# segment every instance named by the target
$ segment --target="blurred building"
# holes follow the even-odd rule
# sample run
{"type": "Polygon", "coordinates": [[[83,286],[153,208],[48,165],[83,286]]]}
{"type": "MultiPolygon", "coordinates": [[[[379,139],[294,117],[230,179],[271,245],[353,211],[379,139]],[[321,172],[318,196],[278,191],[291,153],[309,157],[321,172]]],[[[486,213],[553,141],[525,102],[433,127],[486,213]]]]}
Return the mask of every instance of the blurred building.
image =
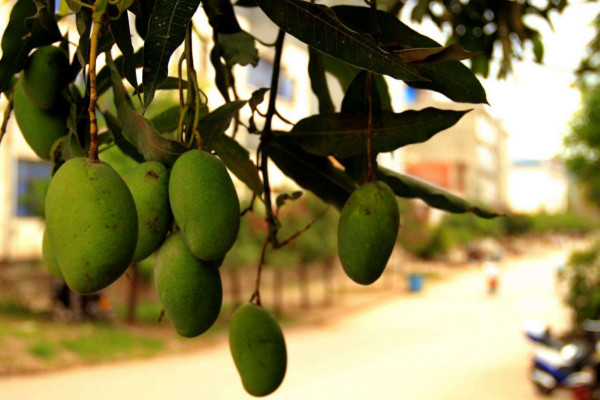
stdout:
{"type": "Polygon", "coordinates": [[[436,184],[441,187],[469,200],[480,201],[493,207],[503,209],[507,204],[507,185],[509,161],[507,154],[507,134],[500,121],[489,113],[489,106],[453,103],[434,93],[417,91],[411,108],[420,109],[427,107],[434,107],[443,109],[472,110],[461,118],[456,125],[437,134],[427,142],[405,147],[404,162],[405,172],[436,184]]]}
{"type": "MultiPolygon", "coordinates": [[[[43,186],[48,182],[50,176],[51,164],[40,160],[24,141],[13,118],[11,118],[7,132],[0,146],[0,207],[0,262],[26,260],[39,258],[41,253],[41,242],[44,225],[44,220],[38,215],[42,212],[43,204],[36,197],[36,186],[43,190],[43,186]]],[[[0,106],[2,110],[7,106],[4,96],[0,106]]]]}
{"type": "Polygon", "coordinates": [[[567,211],[569,203],[569,182],[563,163],[558,158],[549,160],[515,160],[511,166],[509,174],[508,197],[511,211],[523,213],[535,213],[539,212],[558,213],[567,211]]]}

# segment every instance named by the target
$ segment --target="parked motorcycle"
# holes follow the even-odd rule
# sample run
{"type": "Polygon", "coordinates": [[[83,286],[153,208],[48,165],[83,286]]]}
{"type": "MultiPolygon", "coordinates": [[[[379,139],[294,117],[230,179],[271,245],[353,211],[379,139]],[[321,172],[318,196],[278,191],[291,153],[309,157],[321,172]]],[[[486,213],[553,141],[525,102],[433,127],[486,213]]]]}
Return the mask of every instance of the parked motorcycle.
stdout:
{"type": "Polygon", "coordinates": [[[600,399],[600,394],[598,380],[600,369],[600,364],[598,358],[600,351],[600,321],[586,320],[583,325],[583,334],[568,340],[557,337],[552,333],[545,322],[536,320],[526,321],[524,328],[526,336],[537,345],[533,358],[529,376],[539,393],[548,395],[558,388],[563,388],[571,390],[577,400],[583,400],[600,399]]]}

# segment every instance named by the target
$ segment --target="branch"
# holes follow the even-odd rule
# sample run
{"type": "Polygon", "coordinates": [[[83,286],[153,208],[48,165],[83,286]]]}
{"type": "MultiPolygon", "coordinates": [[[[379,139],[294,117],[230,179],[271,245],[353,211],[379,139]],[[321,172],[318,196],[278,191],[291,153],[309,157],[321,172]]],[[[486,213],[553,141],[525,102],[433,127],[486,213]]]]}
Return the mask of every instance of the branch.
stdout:
{"type": "Polygon", "coordinates": [[[273,248],[278,249],[286,245],[293,240],[305,232],[315,223],[321,218],[324,216],[327,211],[328,211],[329,207],[327,207],[319,213],[315,218],[302,228],[300,229],[289,237],[276,245],[278,246],[273,248]]]}

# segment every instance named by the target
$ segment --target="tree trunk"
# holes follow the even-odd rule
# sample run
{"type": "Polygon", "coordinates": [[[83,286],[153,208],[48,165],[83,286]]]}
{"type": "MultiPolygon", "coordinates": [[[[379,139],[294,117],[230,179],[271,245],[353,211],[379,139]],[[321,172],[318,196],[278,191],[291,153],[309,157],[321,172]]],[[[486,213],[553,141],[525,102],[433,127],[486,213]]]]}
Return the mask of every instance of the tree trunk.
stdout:
{"type": "Polygon", "coordinates": [[[279,268],[275,268],[271,271],[273,271],[273,309],[276,314],[280,314],[283,310],[284,302],[283,297],[283,293],[284,271],[279,268]]]}
{"type": "Polygon", "coordinates": [[[231,299],[234,310],[238,308],[238,306],[242,304],[241,297],[241,288],[239,276],[239,270],[235,269],[231,269],[227,272],[229,272],[229,277],[231,293],[231,299]]]}
{"type": "Polygon", "coordinates": [[[310,289],[308,279],[308,268],[306,264],[302,263],[297,266],[298,279],[300,296],[300,308],[305,309],[310,308],[310,289]]]}
{"type": "Polygon", "coordinates": [[[132,264],[129,269],[129,274],[130,286],[128,295],[127,306],[126,322],[132,324],[136,322],[136,311],[138,300],[139,273],[139,268],[137,264],[132,264]]]}
{"type": "Polygon", "coordinates": [[[322,264],[322,273],[323,281],[324,299],[323,303],[326,307],[333,303],[333,289],[334,291],[333,282],[333,273],[332,275],[333,266],[330,260],[325,260],[322,264]]]}

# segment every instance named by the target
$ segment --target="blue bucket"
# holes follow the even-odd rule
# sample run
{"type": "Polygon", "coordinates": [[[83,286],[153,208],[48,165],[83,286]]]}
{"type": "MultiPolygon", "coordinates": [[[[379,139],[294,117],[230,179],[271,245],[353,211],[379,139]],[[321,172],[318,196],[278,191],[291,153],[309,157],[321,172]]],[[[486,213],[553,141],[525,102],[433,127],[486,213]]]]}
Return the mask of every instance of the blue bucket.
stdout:
{"type": "Polygon", "coordinates": [[[418,273],[413,273],[408,276],[409,290],[412,292],[416,292],[421,291],[423,287],[424,279],[423,275],[418,273]]]}

